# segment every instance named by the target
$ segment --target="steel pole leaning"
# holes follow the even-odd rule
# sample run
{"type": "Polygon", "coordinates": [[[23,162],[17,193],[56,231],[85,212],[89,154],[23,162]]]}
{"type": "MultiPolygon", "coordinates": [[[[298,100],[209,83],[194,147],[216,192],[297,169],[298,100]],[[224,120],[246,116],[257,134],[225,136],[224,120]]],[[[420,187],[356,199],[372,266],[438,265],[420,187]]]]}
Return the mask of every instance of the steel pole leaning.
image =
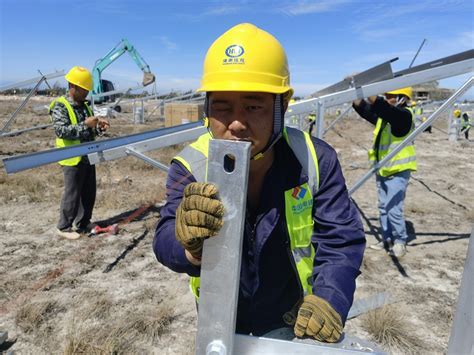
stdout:
{"type": "Polygon", "coordinates": [[[10,118],[6,123],[2,129],[1,128],[0,132],[6,132],[13,121],[22,108],[24,107],[29,100],[36,92],[41,84],[45,79],[44,75],[38,82],[35,87],[31,90],[27,96],[17,109],[15,111],[10,118]]]}
{"type": "Polygon", "coordinates": [[[350,104],[335,120],[331,122],[331,123],[326,129],[323,133],[323,137],[329,130],[331,130],[334,125],[347,114],[352,107],[350,104]]]}
{"type": "Polygon", "coordinates": [[[456,99],[460,96],[474,84],[474,77],[472,77],[466,82],[446,101],[423,123],[408,136],[401,144],[396,147],[386,156],[381,161],[376,164],[358,181],[349,189],[349,195],[351,195],[359,188],[375,173],[395,156],[399,152],[407,145],[413,141],[416,137],[435,121],[442,112],[453,104],[456,99]]]}

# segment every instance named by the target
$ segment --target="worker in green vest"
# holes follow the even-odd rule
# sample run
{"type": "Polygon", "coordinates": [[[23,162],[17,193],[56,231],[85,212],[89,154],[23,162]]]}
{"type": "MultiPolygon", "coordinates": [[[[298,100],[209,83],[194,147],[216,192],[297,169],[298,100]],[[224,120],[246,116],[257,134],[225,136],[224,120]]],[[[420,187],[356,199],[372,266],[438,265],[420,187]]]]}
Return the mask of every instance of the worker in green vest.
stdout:
{"type": "MultiPolygon", "coordinates": [[[[86,101],[87,94],[93,87],[93,81],[91,73],[85,68],[76,65],[64,76],[68,83],[68,96],[55,99],[50,105],[49,111],[56,136],[56,147],[61,148],[92,141],[99,132],[103,132],[109,128],[109,122],[105,119],[94,116],[86,101]]],[[[64,190],[61,201],[59,221],[57,227],[59,236],[69,239],[77,239],[83,234],[89,232],[94,226],[91,222],[92,213],[96,196],[96,177],[95,166],[90,164],[86,155],[63,160],[58,163],[62,166],[64,178],[64,190]]]]}
{"type": "Polygon", "coordinates": [[[312,136],[312,132],[314,128],[316,121],[316,115],[315,113],[311,113],[307,116],[307,120],[309,124],[308,132],[310,136],[311,134],[312,136]]]}
{"type": "Polygon", "coordinates": [[[472,120],[467,112],[465,112],[461,114],[462,119],[461,124],[461,128],[460,133],[464,133],[466,141],[467,140],[469,140],[469,132],[472,125],[472,120]]]}
{"type": "MultiPolygon", "coordinates": [[[[397,257],[403,257],[406,253],[406,245],[408,238],[405,224],[404,211],[404,202],[409,179],[412,171],[416,171],[417,167],[414,144],[412,142],[407,145],[387,163],[377,171],[376,180],[378,192],[380,220],[383,240],[369,247],[376,250],[385,250],[397,257]]],[[[384,97],[380,96],[372,96],[365,100],[355,100],[353,106],[359,115],[375,126],[373,137],[373,146],[369,153],[369,159],[373,165],[380,161],[405,139],[414,130],[414,120],[412,111],[408,104],[412,97],[412,87],[407,87],[385,93],[384,97]]]]}
{"type": "Polygon", "coordinates": [[[216,40],[208,50],[204,64],[201,86],[198,91],[206,93],[205,112],[208,118],[208,132],[187,147],[172,160],[166,185],[167,201],[160,211],[161,218],[155,232],[153,247],[158,260],[171,269],[191,276],[190,287],[199,303],[201,259],[204,239],[217,236],[228,212],[219,198],[218,186],[206,182],[208,147],[210,139],[241,140],[251,142],[251,158],[249,171],[236,324],[236,332],[259,336],[282,327],[291,327],[297,337],[309,336],[320,341],[336,342],[340,339],[353,297],[365,246],[365,238],[358,212],[349,197],[336,152],[326,143],[302,131],[284,126],[284,117],[293,92],[291,88],[286,54],[278,40],[267,32],[247,22],[231,28],[216,40]]]}

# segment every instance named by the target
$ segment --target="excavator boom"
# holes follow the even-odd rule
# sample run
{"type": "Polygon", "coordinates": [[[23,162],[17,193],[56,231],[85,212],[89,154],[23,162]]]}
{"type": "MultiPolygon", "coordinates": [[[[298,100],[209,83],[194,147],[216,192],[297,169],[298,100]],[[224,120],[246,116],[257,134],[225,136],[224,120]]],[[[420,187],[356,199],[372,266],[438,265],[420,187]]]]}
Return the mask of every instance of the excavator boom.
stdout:
{"type": "Polygon", "coordinates": [[[148,65],[135,48],[127,39],[122,39],[117,45],[102,58],[98,59],[95,64],[92,72],[93,76],[94,86],[92,94],[95,95],[112,90],[105,89],[104,80],[102,78],[103,71],[117,59],[126,52],[128,52],[134,61],[144,74],[142,85],[146,86],[154,82],[155,78],[148,65]]]}

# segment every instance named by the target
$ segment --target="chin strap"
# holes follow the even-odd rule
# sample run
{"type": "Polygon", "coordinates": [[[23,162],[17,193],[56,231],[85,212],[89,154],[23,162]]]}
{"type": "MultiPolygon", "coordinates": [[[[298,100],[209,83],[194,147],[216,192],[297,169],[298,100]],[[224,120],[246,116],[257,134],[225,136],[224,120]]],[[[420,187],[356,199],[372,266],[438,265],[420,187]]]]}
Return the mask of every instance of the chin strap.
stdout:
{"type": "MultiPolygon", "coordinates": [[[[250,160],[257,160],[262,158],[266,152],[270,150],[278,141],[282,137],[283,133],[284,123],[284,105],[283,94],[276,94],[274,102],[273,119],[273,131],[271,136],[267,144],[261,151],[256,153],[250,160]]],[[[204,119],[204,124],[213,139],[213,136],[209,126],[209,118],[208,120],[209,112],[209,93],[206,93],[206,96],[204,106],[204,111],[206,116],[204,119]]]]}
{"type": "Polygon", "coordinates": [[[271,136],[266,146],[259,152],[254,155],[250,160],[257,160],[263,158],[265,153],[271,149],[279,140],[283,136],[284,119],[283,94],[276,94],[274,102],[273,127],[273,131],[271,136]]]}

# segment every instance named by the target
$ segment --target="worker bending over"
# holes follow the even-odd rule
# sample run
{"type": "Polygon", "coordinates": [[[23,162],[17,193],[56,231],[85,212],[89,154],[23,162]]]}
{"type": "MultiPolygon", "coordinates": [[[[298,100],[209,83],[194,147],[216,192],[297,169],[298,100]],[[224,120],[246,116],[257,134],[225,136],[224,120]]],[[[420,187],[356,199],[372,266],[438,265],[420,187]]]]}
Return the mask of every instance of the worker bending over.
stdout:
{"type": "MultiPolygon", "coordinates": [[[[86,102],[86,98],[93,85],[92,74],[86,69],[76,65],[64,76],[68,83],[68,97],[64,96],[54,100],[50,106],[50,114],[56,136],[56,147],[60,148],[75,145],[94,140],[98,130],[102,132],[108,129],[109,123],[106,119],[94,117],[92,111],[86,102]]],[[[84,233],[88,233],[92,228],[91,219],[96,196],[96,177],[95,166],[90,164],[87,156],[79,156],[60,161],[59,163],[62,167],[64,176],[64,188],[60,208],[60,216],[58,224],[58,235],[70,239],[77,239],[84,233]]]]}
{"type": "MultiPolygon", "coordinates": [[[[404,211],[404,202],[411,171],[416,171],[417,165],[414,145],[412,141],[407,145],[386,164],[377,171],[376,180],[378,192],[380,223],[382,231],[382,241],[369,247],[376,250],[385,250],[398,257],[404,256],[406,252],[406,245],[408,237],[405,224],[404,211]]],[[[362,100],[354,101],[353,106],[359,115],[375,126],[373,137],[373,147],[369,152],[369,160],[374,164],[378,163],[406,138],[414,128],[413,113],[407,105],[412,96],[412,87],[386,92],[385,97],[377,96],[368,97],[368,101],[362,100]]]]}
{"type": "Polygon", "coordinates": [[[309,336],[321,341],[334,342],[339,340],[351,305],[365,246],[365,239],[359,215],[349,197],[336,153],[328,144],[301,131],[283,126],[285,112],[292,95],[286,54],[280,43],[270,34],[250,24],[240,24],[227,31],[212,44],[206,55],[200,92],[206,92],[206,114],[209,119],[209,132],[187,147],[172,160],[167,181],[167,201],[161,210],[161,218],[156,229],[153,245],[157,259],[171,270],[191,275],[191,288],[198,300],[199,294],[201,258],[204,238],[216,236],[223,224],[226,212],[219,198],[218,187],[205,181],[209,140],[214,139],[240,140],[251,142],[251,150],[243,247],[236,326],[236,332],[259,336],[278,328],[292,326],[297,337],[309,336]]]}

